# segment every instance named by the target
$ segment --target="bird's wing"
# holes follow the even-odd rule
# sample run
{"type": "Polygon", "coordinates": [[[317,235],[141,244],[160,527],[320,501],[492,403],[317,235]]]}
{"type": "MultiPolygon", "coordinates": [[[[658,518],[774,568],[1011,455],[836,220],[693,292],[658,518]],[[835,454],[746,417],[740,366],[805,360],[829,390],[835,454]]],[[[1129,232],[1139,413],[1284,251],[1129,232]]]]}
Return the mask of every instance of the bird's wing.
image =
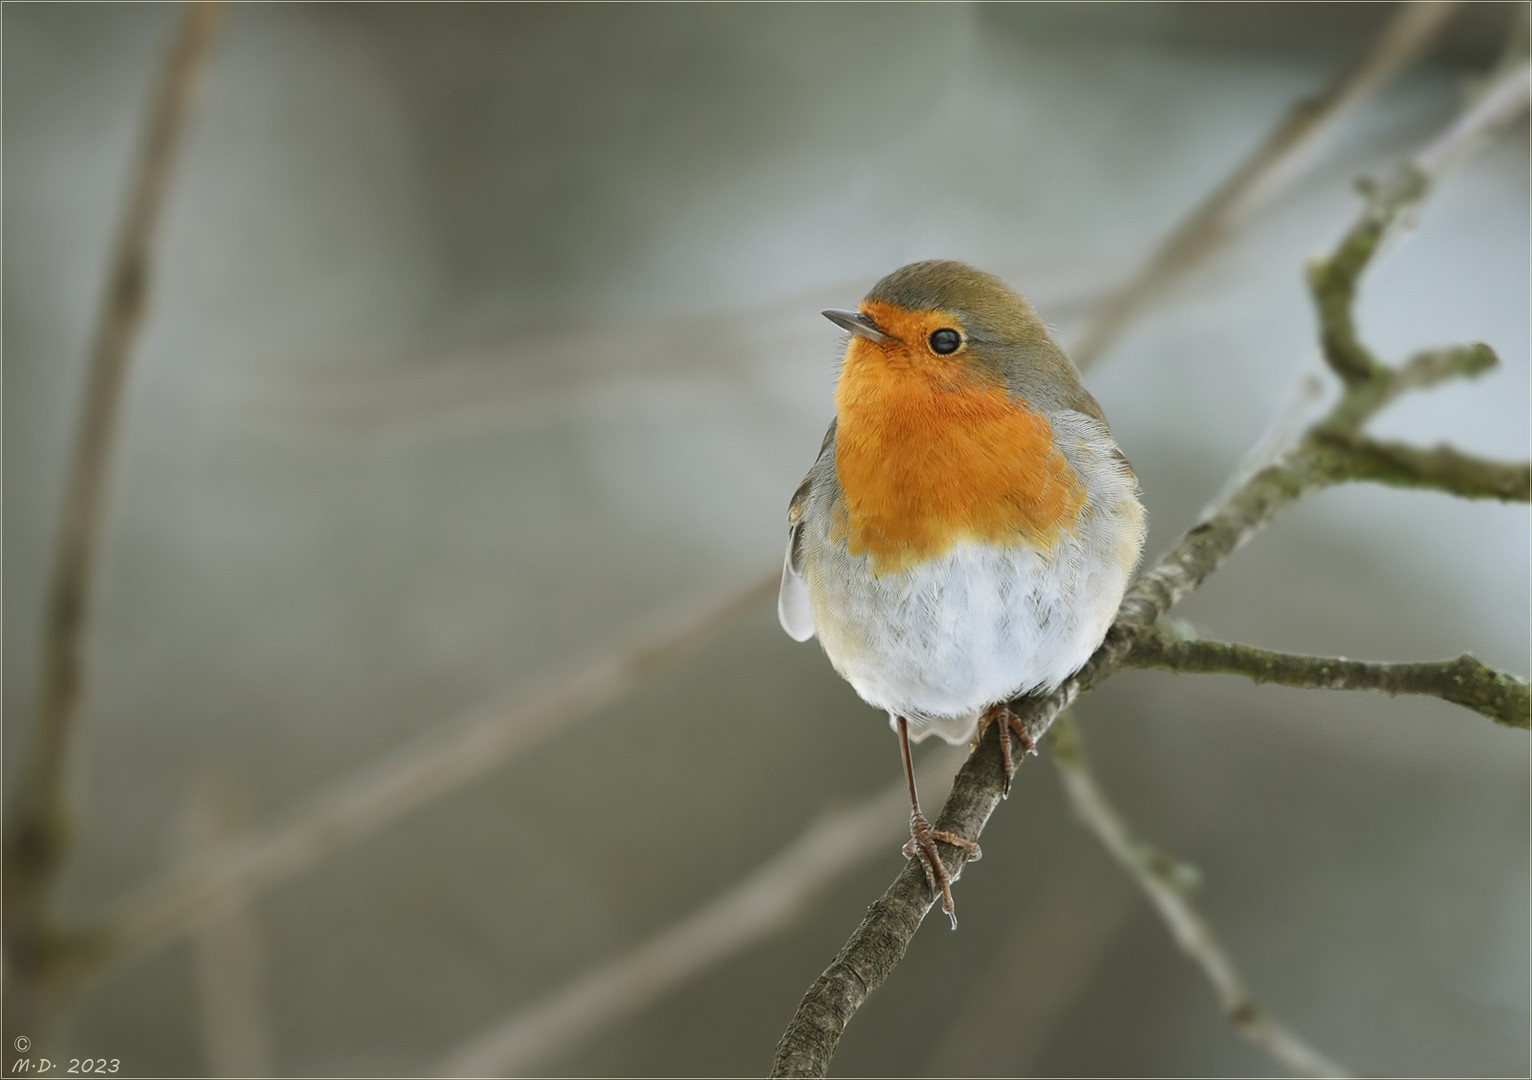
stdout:
{"type": "Polygon", "coordinates": [[[789,529],[778,601],[779,620],[785,632],[796,641],[808,641],[815,633],[811,604],[803,571],[802,521],[806,503],[819,462],[832,447],[836,425],[832,419],[815,464],[793,495],[788,512],[789,529]]]}
{"type": "MultiPolygon", "coordinates": [[[[1075,412],[1083,414],[1099,422],[1105,430],[1106,418],[1098,402],[1083,386],[1078,386],[1070,406],[1075,412]]],[[[1126,456],[1113,442],[1111,456],[1116,466],[1124,468],[1136,483],[1137,479],[1136,474],[1126,456]]],[[[1111,439],[1108,431],[1107,438],[1111,439]]]]}
{"type": "Polygon", "coordinates": [[[1129,460],[1115,442],[1103,418],[1076,410],[1066,409],[1048,414],[1047,419],[1053,427],[1055,444],[1090,492],[1099,493],[1118,490],[1124,485],[1131,491],[1137,491],[1138,478],[1129,460]]]}

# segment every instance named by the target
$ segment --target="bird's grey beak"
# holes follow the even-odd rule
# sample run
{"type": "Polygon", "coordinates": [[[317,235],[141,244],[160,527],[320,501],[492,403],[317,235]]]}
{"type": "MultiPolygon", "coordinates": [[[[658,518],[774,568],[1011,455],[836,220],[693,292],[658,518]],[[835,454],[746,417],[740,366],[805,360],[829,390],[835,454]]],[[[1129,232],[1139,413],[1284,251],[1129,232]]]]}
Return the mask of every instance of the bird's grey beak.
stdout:
{"type": "Polygon", "coordinates": [[[825,317],[838,326],[852,333],[877,343],[887,342],[893,340],[891,336],[880,331],[869,317],[859,312],[839,309],[829,309],[822,312],[825,317]]]}

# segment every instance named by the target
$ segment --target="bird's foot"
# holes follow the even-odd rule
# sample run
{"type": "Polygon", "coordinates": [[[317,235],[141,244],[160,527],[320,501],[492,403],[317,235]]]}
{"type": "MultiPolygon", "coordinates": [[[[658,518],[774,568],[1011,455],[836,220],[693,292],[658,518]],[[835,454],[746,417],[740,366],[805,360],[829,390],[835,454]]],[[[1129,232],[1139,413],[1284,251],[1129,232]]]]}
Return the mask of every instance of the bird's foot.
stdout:
{"type": "Polygon", "coordinates": [[[911,838],[901,849],[906,857],[919,859],[928,885],[934,891],[940,893],[943,911],[948,915],[953,930],[958,929],[951,889],[951,878],[935,846],[938,841],[963,849],[967,854],[968,861],[978,861],[983,855],[977,843],[945,830],[934,830],[923,815],[916,811],[911,818],[911,838]]]}
{"type": "Polygon", "coordinates": [[[1024,753],[1036,754],[1034,740],[1028,735],[1024,724],[1004,702],[988,709],[981,717],[970,745],[970,752],[976,749],[984,733],[991,724],[998,724],[1003,766],[1004,797],[1008,797],[1012,778],[1016,767],[1013,759],[1010,736],[1013,732],[1021,742],[1024,753]]]}

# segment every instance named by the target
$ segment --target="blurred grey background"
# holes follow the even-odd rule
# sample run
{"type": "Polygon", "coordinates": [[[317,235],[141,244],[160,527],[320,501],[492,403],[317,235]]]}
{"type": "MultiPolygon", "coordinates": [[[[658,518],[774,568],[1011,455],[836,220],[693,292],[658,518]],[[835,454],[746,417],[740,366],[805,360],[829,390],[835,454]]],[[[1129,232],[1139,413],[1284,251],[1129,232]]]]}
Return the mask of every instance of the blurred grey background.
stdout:
{"type": "MultiPolygon", "coordinates": [[[[767,572],[779,562],[784,509],[830,418],[838,336],[817,311],[854,304],[877,277],[912,258],[956,257],[997,272],[1030,297],[1068,346],[1099,302],[1286,112],[1367,45],[1390,5],[233,6],[216,44],[163,216],[148,320],[133,362],[88,652],[89,701],[73,780],[81,826],[60,900],[80,920],[153,883],[187,854],[188,804],[212,788],[241,829],[279,824],[386,754],[404,754],[767,572]]],[[[419,1074],[730,888],[821,817],[897,779],[896,741],[813,647],[791,643],[763,598],[686,654],[651,667],[630,695],[551,730],[482,775],[253,895],[233,969],[182,935],[113,966],[74,997],[48,1037],[55,1056],[116,1056],[127,1074],[419,1074]],[[229,1006],[220,971],[247,983],[229,1006]]],[[[1233,678],[1125,673],[1077,710],[1107,790],[1144,835],[1203,870],[1199,897],[1262,1004],[1349,1067],[1370,1074],[1526,1075],[1528,1064],[1528,746],[1525,736],[1439,702],[1258,688],[1233,678]]],[[[1149,908],[1071,816],[1047,759],[1028,764],[957,891],[962,931],[924,926],[906,962],[853,1021],[835,1065],[838,1074],[1270,1074],[1276,1067],[1236,1036],[1149,908]]],[[[4,728],[8,788],[29,749],[43,592],[92,319],[145,104],[176,26],[168,5],[7,4],[4,14],[4,728]]],[[[1502,47],[1515,4],[1463,10],[1425,61],[1344,123],[1311,169],[1136,321],[1087,376],[1141,476],[1157,553],[1170,544],[1319,365],[1300,272],[1354,217],[1353,177],[1387,170],[1443,126],[1502,47]]],[[[1279,648],[1383,659],[1479,658],[1524,675],[1529,648],[1527,510],[1359,487],[1301,504],[1231,562],[1179,612],[1213,635],[1279,648]]],[[[1361,325],[1385,358],[1464,339],[1489,341],[1505,364],[1489,377],[1403,402],[1379,420],[1379,432],[1514,459],[1528,446],[1528,143],[1523,126],[1458,169],[1365,283],[1361,325]]],[[[520,1067],[545,1074],[761,1074],[799,996],[900,865],[897,809],[885,848],[848,866],[783,929],[520,1067]]]]}

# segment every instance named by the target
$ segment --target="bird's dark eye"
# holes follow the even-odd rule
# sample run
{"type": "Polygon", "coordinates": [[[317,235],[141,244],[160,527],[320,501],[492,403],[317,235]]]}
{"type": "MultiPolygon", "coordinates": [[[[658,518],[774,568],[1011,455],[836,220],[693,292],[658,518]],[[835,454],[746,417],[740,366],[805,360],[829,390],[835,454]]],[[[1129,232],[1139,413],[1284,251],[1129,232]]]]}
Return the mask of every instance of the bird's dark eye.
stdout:
{"type": "Polygon", "coordinates": [[[928,339],[931,350],[938,355],[946,355],[954,353],[961,347],[962,338],[959,332],[950,328],[941,328],[932,332],[928,339]]]}

